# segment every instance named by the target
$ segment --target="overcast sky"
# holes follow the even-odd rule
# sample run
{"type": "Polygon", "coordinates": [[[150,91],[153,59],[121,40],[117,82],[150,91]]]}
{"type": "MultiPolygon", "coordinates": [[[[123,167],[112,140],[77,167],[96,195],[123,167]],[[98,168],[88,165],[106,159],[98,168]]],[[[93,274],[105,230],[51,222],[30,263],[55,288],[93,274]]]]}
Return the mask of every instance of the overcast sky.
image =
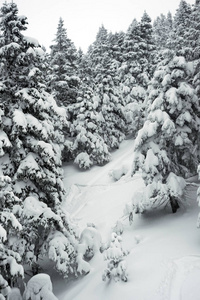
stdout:
{"type": "MultiPolygon", "coordinates": [[[[139,22],[145,9],[153,21],[161,13],[167,14],[170,10],[174,16],[174,14],[179,5],[180,0],[13,0],[18,6],[19,14],[27,16],[29,24],[28,29],[24,34],[35,38],[48,49],[49,45],[51,45],[56,33],[59,19],[62,16],[68,36],[74,43],[77,48],[81,47],[85,52],[89,45],[94,41],[99,28],[103,24],[110,31],[114,32],[122,30],[125,32],[135,17],[139,22]]],[[[187,0],[188,3],[194,4],[195,0],[187,0]]],[[[1,7],[4,1],[5,0],[0,0],[1,7]]]]}

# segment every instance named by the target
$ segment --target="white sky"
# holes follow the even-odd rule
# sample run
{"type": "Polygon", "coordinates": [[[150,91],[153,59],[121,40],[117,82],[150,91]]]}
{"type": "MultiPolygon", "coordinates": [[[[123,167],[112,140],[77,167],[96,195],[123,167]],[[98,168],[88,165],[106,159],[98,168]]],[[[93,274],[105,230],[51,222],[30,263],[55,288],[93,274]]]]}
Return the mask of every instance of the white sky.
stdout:
{"type": "MultiPolygon", "coordinates": [[[[167,14],[170,10],[174,16],[174,14],[179,5],[180,0],[13,0],[18,6],[19,14],[27,16],[29,24],[28,29],[24,34],[35,38],[48,49],[49,45],[51,45],[56,33],[59,19],[62,16],[68,36],[74,43],[77,48],[81,47],[85,52],[89,45],[94,41],[99,28],[103,24],[110,31],[114,32],[122,30],[125,32],[135,17],[139,22],[145,9],[153,20],[162,13],[167,14]]],[[[195,0],[187,0],[187,3],[194,4],[195,0]]],[[[0,0],[1,7],[4,1],[5,0],[0,0]]]]}

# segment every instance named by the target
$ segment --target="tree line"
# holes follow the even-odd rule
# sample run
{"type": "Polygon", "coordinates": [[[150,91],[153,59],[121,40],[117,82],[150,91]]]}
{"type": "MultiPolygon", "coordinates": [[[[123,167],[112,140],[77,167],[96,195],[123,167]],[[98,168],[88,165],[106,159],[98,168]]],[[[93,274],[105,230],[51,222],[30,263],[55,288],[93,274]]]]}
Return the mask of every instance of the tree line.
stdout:
{"type": "Polygon", "coordinates": [[[153,23],[145,11],[140,21],[133,20],[126,32],[111,33],[102,25],[99,29],[94,43],[90,45],[86,54],[76,49],[73,42],[68,38],[63,19],[59,20],[55,39],[48,52],[34,39],[26,36],[22,33],[27,29],[27,20],[25,16],[19,16],[16,3],[4,3],[1,9],[0,30],[0,188],[0,195],[0,290],[2,299],[6,299],[10,287],[19,285],[24,276],[24,266],[30,265],[34,274],[39,273],[40,257],[47,255],[54,263],[57,270],[66,277],[73,275],[77,276],[83,262],[78,258],[79,238],[78,229],[62,206],[62,202],[66,197],[66,191],[62,181],[63,177],[62,162],[72,161],[84,170],[95,164],[102,165],[110,160],[112,150],[118,148],[123,139],[130,138],[135,139],[133,155],[132,174],[141,170],[146,187],[142,195],[129,210],[129,215],[169,204],[174,212],[179,208],[185,183],[184,179],[197,173],[199,162],[200,90],[199,86],[200,74],[200,1],[196,0],[193,6],[182,0],[174,16],[161,14],[153,23]]]}

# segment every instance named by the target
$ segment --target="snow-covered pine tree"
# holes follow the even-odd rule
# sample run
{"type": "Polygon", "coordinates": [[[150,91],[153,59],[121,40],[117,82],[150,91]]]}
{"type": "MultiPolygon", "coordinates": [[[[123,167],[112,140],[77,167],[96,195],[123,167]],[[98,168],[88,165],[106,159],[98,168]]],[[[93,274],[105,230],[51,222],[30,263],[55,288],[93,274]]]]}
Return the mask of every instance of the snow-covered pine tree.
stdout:
{"type": "Polygon", "coordinates": [[[123,96],[125,99],[126,103],[128,103],[132,102],[132,98],[130,94],[132,87],[136,85],[137,84],[136,80],[137,76],[142,72],[141,67],[139,61],[139,46],[140,36],[139,23],[134,19],[130,26],[129,27],[125,35],[123,43],[122,56],[123,60],[121,65],[120,67],[119,74],[121,75],[120,80],[122,82],[121,87],[123,96]]]}
{"type": "MultiPolygon", "coordinates": [[[[86,84],[90,85],[91,83],[92,77],[91,79],[92,72],[91,67],[89,61],[88,55],[83,53],[82,49],[79,49],[77,54],[78,60],[77,58],[78,71],[78,75],[80,79],[80,85],[81,85],[82,81],[86,84]]],[[[80,87],[79,85],[79,90],[81,90],[81,86],[80,87]]]]}
{"type": "Polygon", "coordinates": [[[170,32],[171,33],[173,25],[173,20],[172,15],[169,11],[167,15],[168,16],[166,16],[162,14],[156,18],[153,24],[153,37],[155,41],[155,43],[158,49],[164,49],[166,48],[166,44],[169,37],[170,32]]]}
{"type": "Polygon", "coordinates": [[[125,33],[122,31],[118,32],[117,31],[114,35],[112,32],[109,33],[107,38],[108,42],[108,50],[109,56],[119,62],[122,62],[123,57],[122,54],[123,40],[124,42],[125,33]]]}
{"type": "MultiPolygon", "coordinates": [[[[193,78],[193,82],[192,82],[195,88],[195,89],[199,99],[200,97],[200,43],[199,38],[200,30],[199,26],[200,22],[200,1],[196,0],[195,3],[191,16],[191,25],[189,33],[190,38],[190,42],[193,46],[193,60],[195,76],[193,78]]],[[[198,188],[197,193],[197,200],[200,207],[200,188],[198,188]]],[[[199,212],[197,223],[198,228],[200,228],[200,214],[199,212]]],[[[198,171],[198,176],[200,179],[200,165],[199,163],[197,173],[198,171]]],[[[200,134],[198,137],[197,143],[200,144],[200,134]]],[[[200,114],[199,117],[200,119],[200,114]]]]}
{"type": "Polygon", "coordinates": [[[108,148],[100,134],[101,129],[105,121],[101,112],[100,111],[100,100],[98,96],[94,96],[92,89],[88,85],[83,84],[80,89],[79,96],[77,99],[77,103],[68,106],[67,112],[72,122],[70,126],[70,134],[73,140],[72,144],[69,150],[69,152],[71,148],[71,155],[75,160],[79,167],[87,169],[92,165],[95,164],[101,165],[109,161],[110,155],[108,148]]]}
{"type": "Polygon", "coordinates": [[[147,87],[145,84],[146,84],[146,78],[151,78],[155,69],[155,65],[158,61],[155,61],[156,49],[155,42],[153,38],[153,30],[150,17],[145,11],[141,19],[140,24],[140,35],[142,39],[140,45],[140,52],[141,50],[140,57],[140,63],[142,67],[142,72],[138,78],[139,82],[142,86],[147,87]]]}
{"type": "Polygon", "coordinates": [[[148,83],[153,71],[153,59],[154,55],[155,45],[153,38],[153,31],[150,18],[145,11],[139,23],[134,19],[126,32],[124,40],[122,57],[124,62],[123,62],[121,67],[124,72],[122,75],[123,76],[127,74],[124,79],[125,83],[127,80],[127,76],[131,77],[130,78],[128,87],[130,88],[134,86],[140,86],[146,89],[148,85],[148,83]]]}
{"type": "Polygon", "coordinates": [[[91,46],[90,44],[90,46],[87,53],[89,58],[91,67],[93,71],[93,75],[95,78],[96,72],[96,66],[97,68],[98,64],[101,64],[101,59],[105,52],[106,54],[108,50],[108,32],[106,28],[105,28],[103,24],[99,29],[95,40],[91,46]]]}
{"type": "Polygon", "coordinates": [[[196,1],[196,2],[193,9],[191,17],[191,25],[190,27],[188,36],[190,37],[189,41],[190,45],[192,48],[192,59],[194,67],[194,71],[195,75],[192,81],[198,95],[199,98],[200,96],[200,39],[199,41],[200,30],[199,26],[200,20],[200,2],[198,1],[196,1]]]}
{"type": "MultiPolygon", "coordinates": [[[[35,273],[37,273],[38,256],[46,255],[55,262],[56,269],[66,276],[70,273],[76,273],[76,239],[75,229],[68,216],[61,206],[61,202],[65,199],[66,193],[62,180],[63,174],[61,166],[61,153],[64,140],[62,132],[62,127],[66,121],[65,110],[58,107],[52,96],[45,91],[45,86],[41,70],[43,53],[36,40],[23,35],[21,31],[26,30],[26,17],[18,15],[17,4],[13,3],[4,3],[1,9],[1,15],[0,26],[1,30],[0,45],[0,55],[1,63],[0,67],[1,129],[0,139],[1,153],[0,165],[2,182],[9,182],[9,190],[3,189],[2,201],[1,205],[3,210],[1,214],[6,214],[1,224],[4,228],[3,247],[4,254],[7,246],[9,249],[8,254],[14,257],[16,261],[21,259],[23,264],[28,263],[34,267],[36,266],[35,273]],[[16,258],[14,252],[18,252],[18,256],[16,258]],[[12,227],[5,224],[12,223],[12,227]]],[[[13,273],[8,261],[6,265],[8,272],[13,273]]]]}
{"type": "Polygon", "coordinates": [[[114,279],[114,281],[118,281],[121,280],[125,282],[127,282],[128,278],[128,275],[126,269],[126,263],[124,259],[124,257],[128,255],[128,251],[124,250],[121,244],[122,240],[121,236],[117,235],[114,231],[111,237],[111,241],[109,247],[105,250],[104,254],[105,260],[108,260],[107,267],[104,271],[102,278],[103,281],[114,279]]]}
{"type": "Polygon", "coordinates": [[[123,50],[122,54],[123,60],[119,69],[120,79],[120,85],[122,96],[125,101],[126,106],[125,107],[127,127],[127,134],[136,135],[138,131],[141,127],[143,123],[143,103],[146,96],[146,92],[149,81],[153,71],[153,60],[154,56],[153,55],[155,47],[152,35],[153,33],[152,29],[151,20],[145,11],[139,23],[134,19],[127,31],[124,38],[123,46],[123,50]]]}
{"type": "Polygon", "coordinates": [[[191,16],[192,10],[191,5],[184,0],[181,0],[178,8],[174,17],[173,24],[173,29],[170,33],[166,45],[170,50],[176,51],[176,55],[180,56],[184,56],[185,58],[190,59],[191,54],[192,50],[189,43],[188,39],[192,39],[189,35],[189,29],[191,25],[191,16]]]}
{"type": "Polygon", "coordinates": [[[146,119],[142,129],[138,133],[134,146],[134,151],[133,174],[140,168],[142,169],[142,176],[147,187],[138,199],[134,199],[133,207],[136,212],[141,212],[145,210],[159,207],[163,205],[170,204],[173,212],[176,212],[182,197],[184,184],[182,177],[186,177],[196,173],[196,168],[199,158],[199,145],[198,141],[200,120],[199,117],[199,100],[193,87],[188,83],[188,79],[192,74],[189,66],[184,57],[175,57],[171,51],[165,51],[163,61],[159,63],[155,72],[148,91],[147,104],[148,109],[146,119]]]}
{"type": "Polygon", "coordinates": [[[117,71],[119,66],[119,62],[110,55],[109,50],[109,40],[108,33],[104,26],[102,25],[97,33],[96,40],[90,48],[88,52],[88,56],[90,60],[90,64],[92,71],[93,92],[100,100],[100,109],[104,118],[105,122],[102,123],[102,127],[100,131],[100,134],[110,150],[118,147],[120,143],[125,137],[125,118],[123,109],[124,105],[123,97],[122,99],[119,88],[119,81],[120,79],[117,71]]]}
{"type": "Polygon", "coordinates": [[[78,76],[78,54],[73,42],[68,38],[66,30],[64,26],[64,22],[62,18],[60,18],[59,21],[56,36],[54,40],[54,44],[49,48],[51,48],[50,57],[50,67],[48,79],[49,83],[50,89],[57,102],[61,106],[66,106],[70,103],[76,102],[77,93],[80,80],[78,76]]]}
{"type": "Polygon", "coordinates": [[[102,58],[101,65],[99,65],[99,73],[97,67],[96,86],[94,92],[100,99],[101,106],[101,110],[104,120],[101,127],[100,134],[103,138],[105,142],[108,146],[109,150],[114,149],[119,147],[119,145],[125,137],[126,127],[125,117],[124,110],[124,100],[121,95],[119,87],[119,79],[117,70],[119,65],[117,61],[111,58],[105,54],[102,58]]]}
{"type": "MultiPolygon", "coordinates": [[[[193,48],[191,49],[194,51],[191,51],[192,57],[191,55],[191,60],[195,61],[197,59],[199,63],[200,57],[200,43],[199,38],[200,30],[199,26],[200,18],[200,5],[199,1],[196,1],[194,6],[193,7],[192,12],[190,18],[190,26],[191,27],[187,28],[188,32],[187,35],[187,39],[189,43],[189,46],[193,48]]],[[[197,70],[199,70],[199,66],[198,65],[197,70]]]]}
{"type": "Polygon", "coordinates": [[[94,164],[103,164],[109,161],[110,155],[108,150],[118,147],[120,142],[124,137],[123,128],[124,125],[122,100],[118,94],[117,87],[118,82],[117,73],[117,61],[113,58],[109,56],[109,50],[111,46],[109,46],[107,30],[102,25],[97,34],[96,40],[89,49],[85,56],[80,52],[79,66],[81,82],[77,99],[77,103],[74,103],[67,108],[68,119],[70,123],[70,132],[69,134],[72,139],[72,143],[66,142],[65,154],[73,157],[80,167],[87,168],[94,164]]]}
{"type": "Polygon", "coordinates": [[[8,149],[11,145],[7,136],[5,132],[1,129],[0,140],[1,146],[0,169],[1,174],[0,179],[0,238],[0,299],[7,299],[10,289],[13,285],[18,283],[18,279],[24,277],[24,273],[23,268],[21,264],[22,259],[18,251],[14,251],[10,248],[9,244],[11,236],[17,236],[22,229],[22,226],[16,216],[15,206],[20,204],[20,199],[14,194],[13,187],[10,176],[3,176],[2,163],[5,158],[6,147],[8,149]]]}

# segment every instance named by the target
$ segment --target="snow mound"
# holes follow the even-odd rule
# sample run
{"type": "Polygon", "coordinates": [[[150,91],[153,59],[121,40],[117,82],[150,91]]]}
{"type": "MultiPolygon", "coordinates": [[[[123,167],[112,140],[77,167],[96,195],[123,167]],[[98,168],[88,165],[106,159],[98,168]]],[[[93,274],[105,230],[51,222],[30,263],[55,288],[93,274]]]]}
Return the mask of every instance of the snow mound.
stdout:
{"type": "Polygon", "coordinates": [[[17,288],[12,288],[8,296],[8,300],[22,300],[21,294],[19,289],[17,288]]]}
{"type": "Polygon", "coordinates": [[[119,168],[115,169],[111,171],[110,172],[110,176],[116,181],[118,181],[122,176],[126,175],[129,170],[128,166],[124,165],[123,165],[119,168]]]}
{"type": "Polygon", "coordinates": [[[52,292],[52,285],[51,280],[49,275],[45,274],[37,274],[30,279],[28,283],[25,291],[23,297],[24,300],[30,300],[28,299],[35,300],[41,300],[39,299],[48,300],[58,300],[52,292]]]}
{"type": "Polygon", "coordinates": [[[86,274],[90,272],[90,265],[84,259],[90,260],[95,254],[95,253],[99,251],[102,243],[101,240],[101,236],[97,229],[88,225],[90,227],[85,228],[82,232],[80,238],[80,243],[78,246],[78,255],[77,259],[78,267],[78,271],[80,274],[84,273],[86,274]]]}

